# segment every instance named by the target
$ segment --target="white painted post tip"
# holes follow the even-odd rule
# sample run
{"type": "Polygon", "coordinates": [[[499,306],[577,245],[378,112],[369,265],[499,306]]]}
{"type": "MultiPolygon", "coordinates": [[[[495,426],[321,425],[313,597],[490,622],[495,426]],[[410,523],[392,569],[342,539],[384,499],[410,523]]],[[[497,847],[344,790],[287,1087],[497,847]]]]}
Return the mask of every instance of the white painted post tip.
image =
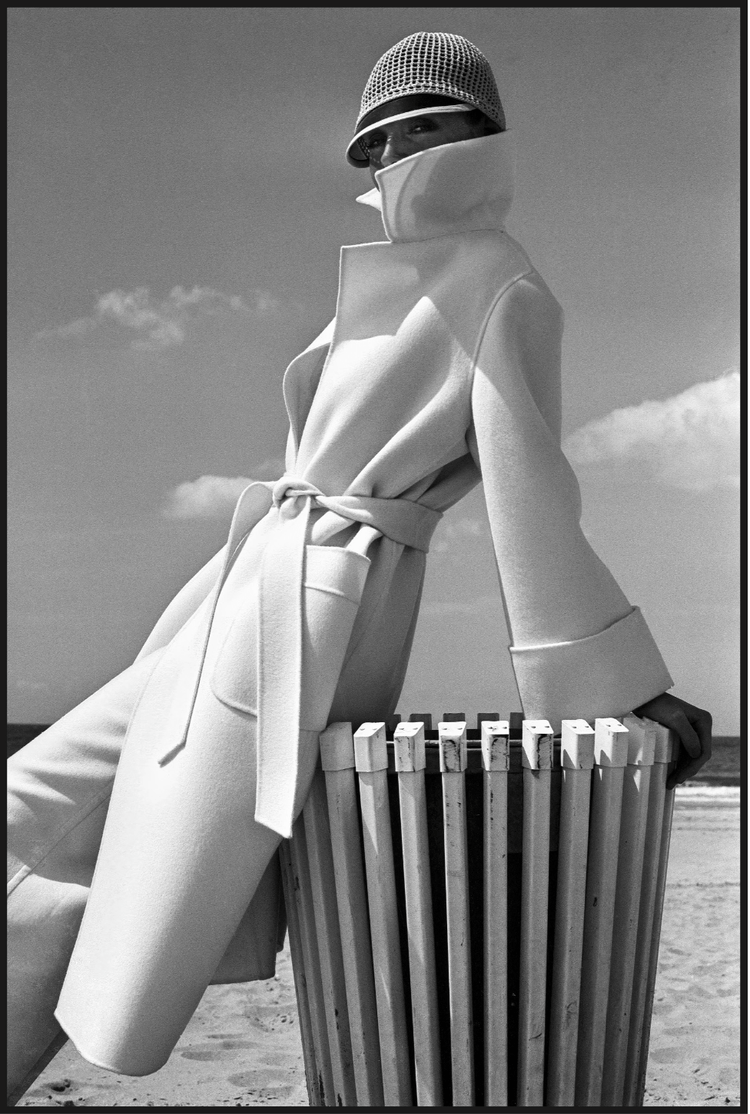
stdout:
{"type": "Polygon", "coordinates": [[[510,762],[509,721],[483,721],[481,728],[481,747],[483,768],[488,771],[509,771],[510,762]]]}
{"type": "Polygon", "coordinates": [[[451,721],[438,723],[440,768],[440,772],[460,772],[466,769],[467,763],[467,737],[465,721],[451,721]]]}
{"type": "Polygon", "coordinates": [[[611,718],[596,718],[595,723],[595,762],[598,766],[615,767],[625,767],[628,762],[628,729],[618,720],[611,718]]]}
{"type": "Polygon", "coordinates": [[[320,745],[321,763],[323,771],[334,771],[354,768],[355,764],[354,748],[351,722],[339,722],[329,725],[320,735],[320,745]]]}
{"type": "Polygon", "coordinates": [[[594,763],[594,744],[595,734],[594,729],[584,720],[562,720],[561,727],[561,767],[576,769],[593,769],[594,763]]]}
{"type": "Polygon", "coordinates": [[[539,720],[522,720],[522,766],[533,770],[552,769],[553,745],[553,730],[549,721],[541,719],[539,720]]]}
{"type": "Polygon", "coordinates": [[[654,763],[667,763],[678,760],[680,745],[679,738],[675,731],[663,725],[644,718],[643,722],[651,725],[655,732],[655,748],[654,763]]]}
{"type": "Polygon", "coordinates": [[[655,723],[647,719],[642,719],[632,714],[624,716],[623,723],[629,731],[628,748],[628,765],[645,766],[653,765],[655,757],[656,738],[655,723]]]}
{"type": "Polygon", "coordinates": [[[648,722],[652,724],[655,736],[655,744],[654,763],[667,764],[672,760],[672,733],[670,729],[663,725],[652,721],[646,720],[643,722],[648,722]]]}
{"type": "Polygon", "coordinates": [[[373,772],[388,769],[385,723],[380,722],[376,723],[363,723],[354,734],[355,765],[358,772],[373,772]]]}
{"type": "Polygon", "coordinates": [[[397,725],[394,732],[395,767],[397,772],[413,772],[425,769],[426,764],[425,747],[425,735],[424,724],[420,721],[414,722],[402,722],[397,725]]]}

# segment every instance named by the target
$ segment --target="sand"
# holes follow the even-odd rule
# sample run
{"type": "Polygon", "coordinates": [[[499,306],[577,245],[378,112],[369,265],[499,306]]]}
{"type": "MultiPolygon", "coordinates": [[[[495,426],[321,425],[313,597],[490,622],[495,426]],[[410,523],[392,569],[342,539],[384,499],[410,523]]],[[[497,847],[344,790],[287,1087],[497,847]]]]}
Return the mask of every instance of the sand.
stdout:
{"type": "Polygon", "coordinates": [[[739,790],[709,791],[696,787],[693,791],[679,791],[675,810],[652,1026],[645,1106],[738,1106],[740,1102],[740,917],[739,790]]]}
{"type": "MultiPolygon", "coordinates": [[[[645,1106],[654,1107],[739,1106],[740,1022],[739,985],[740,920],[739,909],[739,802],[737,790],[706,790],[697,786],[678,789],[655,1000],[645,1106]]],[[[308,1106],[289,947],[279,957],[276,977],[266,982],[210,987],[165,1068],[145,1078],[122,1077],[91,1066],[68,1043],[17,1105],[21,1106],[146,1107],[308,1106]]]]}

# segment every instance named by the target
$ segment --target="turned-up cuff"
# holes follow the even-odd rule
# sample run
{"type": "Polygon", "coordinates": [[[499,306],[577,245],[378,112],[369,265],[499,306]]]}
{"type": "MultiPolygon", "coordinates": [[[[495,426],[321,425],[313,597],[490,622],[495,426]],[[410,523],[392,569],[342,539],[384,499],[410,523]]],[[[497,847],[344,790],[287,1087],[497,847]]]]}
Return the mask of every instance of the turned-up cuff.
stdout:
{"type": "Polygon", "coordinates": [[[592,721],[597,717],[620,717],[670,688],[673,683],[639,608],[635,607],[629,614],[598,634],[572,641],[527,647],[510,647],[512,660],[525,716],[530,719],[547,718],[556,732],[560,732],[560,721],[565,718],[580,718],[592,721]]]}

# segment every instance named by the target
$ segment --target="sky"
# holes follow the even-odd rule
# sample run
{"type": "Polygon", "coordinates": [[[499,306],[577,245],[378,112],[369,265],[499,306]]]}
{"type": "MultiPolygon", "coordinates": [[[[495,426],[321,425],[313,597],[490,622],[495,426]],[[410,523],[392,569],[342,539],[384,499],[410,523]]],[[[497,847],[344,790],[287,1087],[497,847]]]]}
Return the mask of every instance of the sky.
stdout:
{"type": "MultiPolygon", "coordinates": [[[[739,8],[352,8],[9,8],[9,722],[52,722],[131,662],[170,597],[223,543],[242,480],[279,476],[287,426],[281,391],[284,369],[334,315],[340,245],[385,238],[378,214],[353,202],[371,183],[343,159],[367,76],[380,54],[418,29],[464,34],[484,52],[493,68],[517,150],[517,186],[507,230],[520,241],[564,309],[564,448],[582,484],[584,531],[633,604],[641,606],[682,697],[711,711],[716,734],[739,734],[739,8]]],[[[433,540],[420,619],[400,712],[509,711],[519,709],[481,486],[446,515],[433,540]]]]}

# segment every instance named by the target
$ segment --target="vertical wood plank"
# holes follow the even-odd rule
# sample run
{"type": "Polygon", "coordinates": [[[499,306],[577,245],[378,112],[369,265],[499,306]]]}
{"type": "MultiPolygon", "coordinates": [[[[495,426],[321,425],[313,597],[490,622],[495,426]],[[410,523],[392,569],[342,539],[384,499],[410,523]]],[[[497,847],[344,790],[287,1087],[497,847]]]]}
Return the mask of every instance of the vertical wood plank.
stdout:
{"type": "Polygon", "coordinates": [[[412,1105],[411,1075],[406,1030],[407,1023],[400,946],[393,850],[387,784],[387,750],[384,723],[364,723],[354,734],[355,760],[358,776],[364,846],[381,1060],[383,1067],[384,1102],[386,1106],[412,1105]]]}
{"type": "MultiPolygon", "coordinates": [[[[653,1004],[658,964],[658,958],[667,875],[675,792],[665,788],[665,796],[659,852],[659,864],[656,888],[656,895],[650,947],[644,1018],[640,1056],[638,1091],[640,1105],[642,1105],[645,1088],[653,1004]]],[[[679,749],[679,742],[674,732],[669,731],[669,742],[672,748],[670,761],[676,760],[679,749]]]]}
{"type": "Polygon", "coordinates": [[[642,879],[650,778],[655,749],[655,734],[649,723],[629,714],[623,721],[628,730],[628,761],[624,775],[617,884],[614,916],[616,935],[612,951],[602,1086],[602,1104],[608,1106],[622,1106],[623,1097],[642,879]]]}
{"type": "Polygon", "coordinates": [[[575,1104],[579,1106],[600,1106],[611,956],[613,941],[614,913],[624,772],[628,755],[628,732],[622,723],[609,717],[595,720],[595,765],[592,791],[585,916],[575,1104]]]}
{"type": "Polygon", "coordinates": [[[402,722],[394,730],[394,756],[398,780],[405,890],[417,1101],[417,1106],[443,1106],[443,1097],[434,934],[425,786],[425,739],[423,722],[402,722]]]}
{"type": "Polygon", "coordinates": [[[452,1107],[464,1107],[474,1105],[474,1065],[468,875],[468,857],[466,836],[465,773],[467,757],[465,721],[441,721],[438,725],[440,760],[443,797],[449,993],[451,1031],[452,1107]]]}
{"type": "Polygon", "coordinates": [[[523,801],[523,838],[518,1056],[518,1106],[543,1106],[544,1085],[546,986],[551,784],[553,737],[551,725],[545,720],[524,720],[522,729],[523,801]]]}
{"type": "Polygon", "coordinates": [[[328,818],[326,792],[323,772],[319,768],[315,773],[303,813],[321,976],[323,988],[334,1091],[334,1104],[348,1106],[356,1103],[356,1091],[347,1006],[346,991],[328,818]]]}
{"type": "Polygon", "coordinates": [[[649,990],[649,977],[654,918],[656,907],[662,845],[662,833],[666,795],[667,770],[672,748],[669,729],[654,722],[655,752],[649,789],[648,817],[645,840],[642,885],[637,938],[633,988],[623,1102],[627,1107],[640,1107],[643,1101],[639,1075],[644,1034],[651,1023],[646,1017],[646,1007],[649,990]]]}
{"type": "Polygon", "coordinates": [[[480,722],[484,791],[484,876],[483,883],[484,1012],[485,1107],[507,1106],[508,1078],[507,1002],[508,987],[507,964],[507,849],[509,742],[509,723],[497,720],[480,722]]]}
{"type": "Polygon", "coordinates": [[[289,943],[297,1002],[309,1105],[314,1106],[322,1106],[318,1074],[315,1059],[315,1050],[310,1007],[307,974],[305,970],[300,931],[300,924],[298,906],[298,894],[296,890],[289,840],[283,840],[279,848],[279,855],[288,928],[289,943]]]}
{"type": "Polygon", "coordinates": [[[572,1106],[574,1102],[580,1004],[587,855],[588,849],[591,774],[594,764],[594,731],[585,720],[562,720],[561,759],[562,775],[552,988],[546,1103],[552,1106],[572,1106]]]}
{"type": "Polygon", "coordinates": [[[324,994],[319,960],[313,903],[303,815],[295,823],[289,847],[293,877],[293,888],[298,897],[297,906],[299,921],[299,934],[307,985],[317,1079],[317,1091],[321,1106],[335,1106],[334,1087],[329,1046],[324,994]]]}
{"type": "Polygon", "coordinates": [[[338,723],[329,726],[320,736],[321,762],[325,778],[334,874],[356,1092],[356,1104],[360,1106],[378,1106],[384,1104],[371,943],[367,905],[367,896],[356,783],[354,749],[351,723],[338,723]]]}

